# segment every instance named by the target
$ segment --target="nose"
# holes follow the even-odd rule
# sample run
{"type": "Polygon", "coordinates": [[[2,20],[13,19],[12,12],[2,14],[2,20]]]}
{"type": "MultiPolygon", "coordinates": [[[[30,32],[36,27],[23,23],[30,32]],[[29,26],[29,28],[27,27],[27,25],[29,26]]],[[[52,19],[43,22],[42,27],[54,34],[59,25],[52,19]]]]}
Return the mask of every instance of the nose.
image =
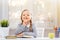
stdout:
{"type": "Polygon", "coordinates": [[[27,15],[24,16],[27,17],[27,15]]]}

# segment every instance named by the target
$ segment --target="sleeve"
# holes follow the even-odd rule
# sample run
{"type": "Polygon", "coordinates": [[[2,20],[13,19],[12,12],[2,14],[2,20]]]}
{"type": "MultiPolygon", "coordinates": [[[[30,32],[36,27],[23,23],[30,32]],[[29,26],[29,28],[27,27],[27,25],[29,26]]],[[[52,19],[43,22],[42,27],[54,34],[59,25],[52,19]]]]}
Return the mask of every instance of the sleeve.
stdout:
{"type": "Polygon", "coordinates": [[[37,34],[36,30],[35,25],[32,26],[33,32],[23,32],[24,35],[28,35],[33,36],[36,38],[37,34]]]}
{"type": "Polygon", "coordinates": [[[24,31],[24,27],[22,25],[18,25],[18,26],[15,32],[16,35],[24,31]]]}

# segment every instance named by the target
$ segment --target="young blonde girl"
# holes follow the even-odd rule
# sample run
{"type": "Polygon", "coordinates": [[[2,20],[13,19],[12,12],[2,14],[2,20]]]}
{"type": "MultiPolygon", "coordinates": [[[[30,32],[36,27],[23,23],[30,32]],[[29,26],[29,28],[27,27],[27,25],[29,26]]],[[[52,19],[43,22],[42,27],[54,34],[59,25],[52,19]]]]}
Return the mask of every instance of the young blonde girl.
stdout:
{"type": "Polygon", "coordinates": [[[17,37],[23,37],[25,35],[36,37],[37,36],[36,31],[35,25],[33,23],[32,25],[32,20],[31,15],[29,11],[29,10],[26,9],[22,11],[21,16],[21,20],[22,22],[18,24],[18,26],[15,33],[17,37]]]}

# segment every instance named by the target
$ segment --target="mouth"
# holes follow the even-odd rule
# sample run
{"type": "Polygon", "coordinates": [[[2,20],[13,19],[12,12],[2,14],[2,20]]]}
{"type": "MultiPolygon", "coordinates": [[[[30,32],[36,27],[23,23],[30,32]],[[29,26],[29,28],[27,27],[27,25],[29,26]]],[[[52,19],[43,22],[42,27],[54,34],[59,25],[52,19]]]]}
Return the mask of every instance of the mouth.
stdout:
{"type": "Polygon", "coordinates": [[[29,18],[25,18],[23,19],[27,19],[29,18]]]}

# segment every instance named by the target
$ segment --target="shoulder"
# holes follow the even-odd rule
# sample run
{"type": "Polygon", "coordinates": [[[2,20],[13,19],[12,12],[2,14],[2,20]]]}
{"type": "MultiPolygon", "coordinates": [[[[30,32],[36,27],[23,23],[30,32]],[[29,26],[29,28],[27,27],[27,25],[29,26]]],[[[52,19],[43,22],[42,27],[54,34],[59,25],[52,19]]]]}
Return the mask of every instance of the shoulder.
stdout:
{"type": "Polygon", "coordinates": [[[18,23],[17,26],[20,27],[23,25],[20,23],[18,23]]]}
{"type": "Polygon", "coordinates": [[[19,27],[23,24],[20,23],[18,23],[17,26],[19,27]]]}
{"type": "Polygon", "coordinates": [[[19,28],[24,28],[24,27],[20,22],[18,25],[19,28]]]}
{"type": "Polygon", "coordinates": [[[36,27],[35,23],[32,23],[32,28],[35,28],[36,27]]]}
{"type": "Polygon", "coordinates": [[[35,26],[37,24],[33,23],[32,22],[32,26],[35,26]]]}
{"type": "Polygon", "coordinates": [[[20,23],[18,23],[18,25],[23,25],[20,23]]]}

